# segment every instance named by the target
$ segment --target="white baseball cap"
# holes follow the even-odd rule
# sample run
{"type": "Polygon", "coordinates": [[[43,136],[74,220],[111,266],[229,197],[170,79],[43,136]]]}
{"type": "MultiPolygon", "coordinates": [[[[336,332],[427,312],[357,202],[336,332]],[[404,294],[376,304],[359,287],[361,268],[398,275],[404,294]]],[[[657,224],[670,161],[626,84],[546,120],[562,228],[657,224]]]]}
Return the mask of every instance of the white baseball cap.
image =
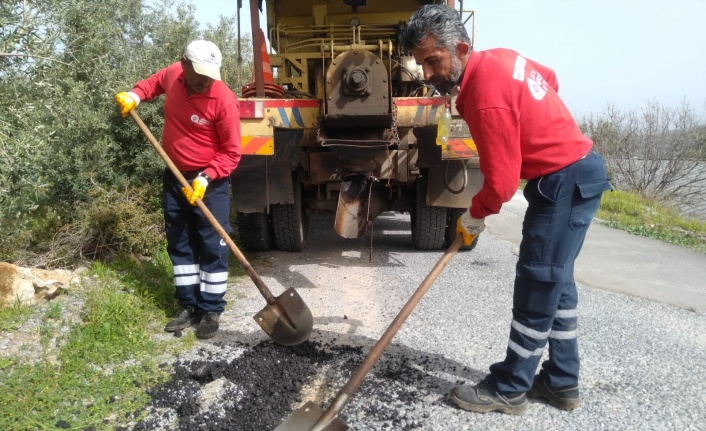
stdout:
{"type": "Polygon", "coordinates": [[[220,69],[222,61],[222,55],[218,47],[212,42],[204,40],[196,40],[189,43],[183,56],[190,60],[197,74],[204,75],[218,81],[221,81],[220,69]]]}

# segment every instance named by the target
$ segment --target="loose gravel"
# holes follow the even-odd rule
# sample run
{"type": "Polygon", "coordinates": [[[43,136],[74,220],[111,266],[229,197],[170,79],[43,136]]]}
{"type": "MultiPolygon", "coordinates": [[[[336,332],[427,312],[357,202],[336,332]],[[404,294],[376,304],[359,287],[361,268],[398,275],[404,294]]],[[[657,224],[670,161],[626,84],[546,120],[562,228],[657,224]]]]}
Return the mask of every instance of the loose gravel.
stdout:
{"type": "MultiPolygon", "coordinates": [[[[511,289],[518,246],[487,233],[474,251],[457,254],[400,330],[390,346],[338,417],[355,430],[542,430],[565,429],[646,430],[706,430],[706,314],[579,285],[579,310],[582,407],[574,412],[562,412],[542,402],[532,401],[527,415],[474,414],[454,407],[447,395],[457,384],[474,384],[487,373],[488,366],[504,356],[511,315],[511,289]]],[[[301,253],[272,252],[255,255],[251,263],[275,294],[294,286],[315,315],[315,327],[309,342],[288,348],[273,344],[251,319],[265,303],[248,278],[240,281],[228,292],[233,303],[221,320],[224,328],[217,337],[177,360],[173,380],[151,391],[154,398],[147,418],[130,429],[139,430],[272,430],[306,401],[313,401],[325,409],[443,253],[415,251],[411,244],[408,216],[385,214],[376,219],[371,251],[369,236],[352,242],[335,236],[331,217],[313,218],[309,249],[301,253]]]]}
{"type": "MultiPolygon", "coordinates": [[[[458,409],[447,396],[455,384],[474,384],[487,373],[488,366],[504,357],[511,316],[511,292],[518,245],[485,232],[474,251],[457,254],[414,311],[338,418],[356,430],[671,430],[706,430],[706,314],[579,284],[579,344],[582,361],[581,408],[573,412],[560,411],[542,402],[532,401],[526,415],[477,414],[458,409]]],[[[197,343],[196,348],[175,358],[165,359],[162,366],[174,370],[170,381],[148,390],[153,400],[144,411],[132,413],[142,420],[124,425],[120,430],[214,430],[271,431],[308,400],[326,408],[443,253],[414,251],[411,241],[408,216],[383,214],[375,222],[371,250],[369,234],[358,240],[345,240],[335,235],[331,216],[312,217],[308,248],[302,253],[269,252],[249,255],[250,262],[275,295],[293,286],[312,310],[315,328],[309,341],[298,346],[285,347],[274,344],[251,318],[266,304],[248,277],[228,287],[229,306],[221,319],[221,329],[215,338],[197,343]]],[[[173,335],[162,333],[155,336],[164,339],[173,335]]]]}

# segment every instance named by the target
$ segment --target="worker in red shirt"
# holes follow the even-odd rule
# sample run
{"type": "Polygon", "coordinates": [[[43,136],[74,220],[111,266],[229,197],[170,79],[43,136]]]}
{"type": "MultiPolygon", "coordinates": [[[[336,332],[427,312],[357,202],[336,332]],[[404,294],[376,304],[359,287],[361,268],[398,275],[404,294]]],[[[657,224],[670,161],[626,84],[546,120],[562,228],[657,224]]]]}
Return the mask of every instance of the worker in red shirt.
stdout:
{"type": "Polygon", "coordinates": [[[116,100],[124,117],[141,102],[164,94],[165,121],[162,138],[163,149],[192,186],[193,193],[182,186],[168,168],[163,171],[163,207],[169,255],[173,265],[176,297],[181,307],[174,319],[166,325],[165,332],[175,332],[197,324],[196,336],[200,338],[212,338],[218,330],[220,314],[224,311],[228,272],[229,248],[196,204],[196,199],[201,199],[226,232],[232,232],[229,222],[230,202],[229,175],[237,166],[241,157],[240,142],[239,104],[236,96],[221,80],[220,71],[222,56],[220,50],[212,41],[196,40],[189,43],[181,60],[136,83],[132,91],[116,94],[116,100]]]}
{"type": "Polygon", "coordinates": [[[457,11],[444,5],[426,5],[414,13],[399,40],[423,68],[424,78],[445,94],[458,85],[457,110],[467,123],[477,148],[485,183],[472,199],[469,208],[458,220],[457,230],[468,246],[483,231],[485,217],[499,212],[502,205],[513,197],[522,179],[528,180],[523,192],[528,204],[525,217],[514,286],[511,328],[504,361],[491,365],[490,374],[475,386],[460,385],[452,390],[451,399],[462,408],[477,412],[497,411],[522,415],[528,408],[527,397],[544,398],[556,407],[567,410],[579,407],[579,358],[577,344],[577,292],[573,274],[575,261],[604,191],[611,189],[603,158],[591,149],[592,141],[583,135],[557,93],[559,84],[552,70],[507,49],[472,51],[469,37],[457,11]],[[542,363],[539,374],[535,375],[546,344],[549,349],[549,358],[542,363]]]}

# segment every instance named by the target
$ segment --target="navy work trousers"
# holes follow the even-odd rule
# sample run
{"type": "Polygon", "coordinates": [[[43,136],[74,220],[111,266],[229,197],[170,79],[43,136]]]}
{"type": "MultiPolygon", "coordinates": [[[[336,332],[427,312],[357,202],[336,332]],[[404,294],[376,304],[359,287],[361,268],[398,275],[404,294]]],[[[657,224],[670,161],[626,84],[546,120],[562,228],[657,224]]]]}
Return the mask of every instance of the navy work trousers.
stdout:
{"type": "MultiPolygon", "coordinates": [[[[168,246],[167,250],[173,266],[176,291],[175,295],[181,306],[194,306],[204,311],[222,313],[226,302],[224,298],[227,285],[229,248],[199,208],[188,203],[181,189],[181,185],[169,169],[165,169],[163,177],[163,207],[166,234],[168,246]]],[[[229,222],[230,201],[229,178],[213,180],[207,187],[203,202],[226,232],[232,232],[229,222]]]]}
{"type": "Polygon", "coordinates": [[[603,191],[612,189],[606,174],[605,162],[597,152],[591,151],[586,157],[556,172],[528,181],[524,191],[528,206],[524,220],[514,286],[512,320],[505,360],[491,365],[490,370],[501,393],[526,392],[531,386],[545,346],[549,344],[549,357],[542,365],[549,386],[556,388],[577,385],[579,375],[579,357],[577,339],[577,309],[578,298],[574,277],[574,263],[582,246],[589,226],[598,208],[603,191]]]}

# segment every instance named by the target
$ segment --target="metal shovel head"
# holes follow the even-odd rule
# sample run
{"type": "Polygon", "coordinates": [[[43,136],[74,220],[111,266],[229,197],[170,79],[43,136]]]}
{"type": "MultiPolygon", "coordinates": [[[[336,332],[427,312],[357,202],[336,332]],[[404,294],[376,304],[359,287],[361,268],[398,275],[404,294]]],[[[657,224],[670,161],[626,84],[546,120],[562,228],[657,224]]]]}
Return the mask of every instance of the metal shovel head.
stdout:
{"type": "Polygon", "coordinates": [[[291,346],[300,344],[304,342],[308,339],[313,328],[313,317],[311,312],[300,296],[293,288],[289,288],[279,296],[273,304],[268,304],[253,317],[254,319],[269,336],[276,343],[286,346],[291,346]]]}
{"type": "MultiPolygon", "coordinates": [[[[309,401],[287,418],[287,420],[277,427],[274,431],[310,431],[316,423],[320,417],[324,414],[324,410],[312,402],[309,401]]],[[[350,429],[347,425],[335,417],[334,419],[319,430],[324,431],[345,431],[350,429]]]]}

